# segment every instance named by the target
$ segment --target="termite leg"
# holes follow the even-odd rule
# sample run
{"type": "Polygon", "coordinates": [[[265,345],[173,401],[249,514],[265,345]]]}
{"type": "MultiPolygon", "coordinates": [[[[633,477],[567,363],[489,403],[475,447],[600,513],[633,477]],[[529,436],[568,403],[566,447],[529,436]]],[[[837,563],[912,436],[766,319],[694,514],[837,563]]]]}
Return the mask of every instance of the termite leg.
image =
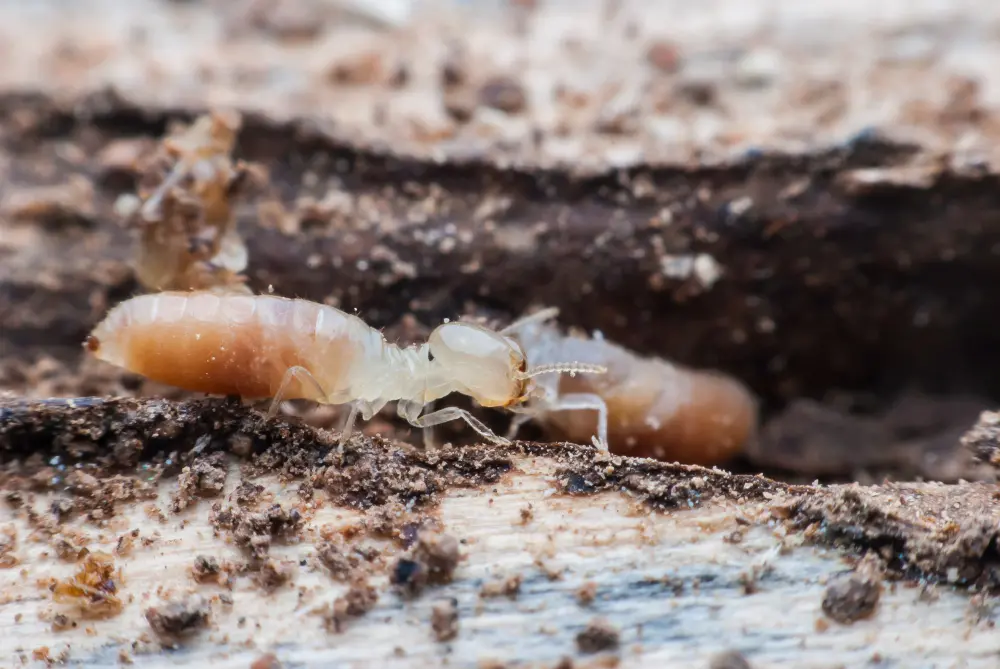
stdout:
{"type": "Polygon", "coordinates": [[[526,316],[514,321],[497,332],[502,335],[508,335],[521,329],[527,325],[546,321],[556,317],[560,310],[556,307],[549,307],[541,310],[533,314],[526,316]]]}
{"type": "Polygon", "coordinates": [[[299,366],[293,366],[286,371],[273,398],[266,415],[268,420],[273,419],[277,413],[280,405],[284,398],[293,379],[297,379],[301,383],[309,385],[313,391],[317,393],[317,398],[322,399],[326,399],[326,393],[312,374],[305,367],[299,366]]]}
{"type": "Polygon", "coordinates": [[[359,402],[352,403],[350,411],[342,429],[340,438],[338,444],[338,449],[340,453],[343,453],[344,446],[353,432],[354,425],[359,411],[359,402]]]}
{"type": "Polygon", "coordinates": [[[512,419],[506,435],[506,439],[513,441],[523,425],[531,420],[534,416],[534,412],[521,411],[515,413],[512,419]]]}
{"type": "Polygon", "coordinates": [[[353,403],[347,419],[342,430],[338,446],[339,453],[343,453],[344,446],[353,433],[354,424],[359,413],[364,421],[370,420],[387,403],[383,401],[373,402],[360,400],[353,403]]]}
{"type": "Polygon", "coordinates": [[[399,414],[415,427],[426,428],[459,419],[463,420],[481,436],[492,443],[502,445],[509,445],[510,441],[495,434],[485,425],[473,416],[469,412],[457,407],[447,407],[419,417],[419,411],[423,407],[417,402],[403,402],[398,405],[399,414]]]}
{"type": "Polygon", "coordinates": [[[571,393],[559,397],[553,401],[546,407],[546,411],[583,410],[594,410],[598,412],[598,423],[597,434],[592,440],[594,446],[604,453],[608,453],[608,413],[606,403],[599,395],[587,393],[571,393]]]}

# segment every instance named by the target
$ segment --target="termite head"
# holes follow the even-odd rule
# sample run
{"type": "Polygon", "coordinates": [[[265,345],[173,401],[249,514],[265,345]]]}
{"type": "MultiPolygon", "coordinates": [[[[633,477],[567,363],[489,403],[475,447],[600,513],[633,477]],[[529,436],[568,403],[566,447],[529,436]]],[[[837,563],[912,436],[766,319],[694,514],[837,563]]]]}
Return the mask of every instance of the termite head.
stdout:
{"type": "Polygon", "coordinates": [[[476,400],[480,405],[488,407],[502,407],[521,401],[527,393],[528,379],[524,375],[527,364],[525,356],[519,344],[510,338],[478,325],[466,322],[452,322],[440,326],[431,333],[428,342],[431,357],[447,384],[476,400]]]}
{"type": "Polygon", "coordinates": [[[431,335],[428,341],[430,354],[446,386],[470,396],[484,407],[508,407],[528,401],[534,394],[533,378],[541,374],[556,373],[604,373],[608,370],[602,366],[576,362],[549,364],[530,367],[520,343],[507,336],[469,322],[454,322],[439,326],[431,335]]]}

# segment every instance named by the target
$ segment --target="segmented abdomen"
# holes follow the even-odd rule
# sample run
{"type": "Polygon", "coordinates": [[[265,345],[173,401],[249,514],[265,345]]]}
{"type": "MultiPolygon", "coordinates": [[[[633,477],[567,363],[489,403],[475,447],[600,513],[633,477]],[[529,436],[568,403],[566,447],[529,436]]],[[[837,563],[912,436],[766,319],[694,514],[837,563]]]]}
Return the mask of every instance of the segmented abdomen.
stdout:
{"type": "Polygon", "coordinates": [[[93,333],[87,344],[96,357],[151,379],[192,391],[255,398],[274,396],[288,368],[301,365],[312,373],[328,397],[319,397],[309,384],[293,382],[284,397],[323,400],[342,392],[350,386],[352,371],[368,352],[380,347],[381,335],[356,318],[334,308],[312,302],[271,296],[226,295],[207,292],[164,292],[135,297],[115,307],[93,333]]]}

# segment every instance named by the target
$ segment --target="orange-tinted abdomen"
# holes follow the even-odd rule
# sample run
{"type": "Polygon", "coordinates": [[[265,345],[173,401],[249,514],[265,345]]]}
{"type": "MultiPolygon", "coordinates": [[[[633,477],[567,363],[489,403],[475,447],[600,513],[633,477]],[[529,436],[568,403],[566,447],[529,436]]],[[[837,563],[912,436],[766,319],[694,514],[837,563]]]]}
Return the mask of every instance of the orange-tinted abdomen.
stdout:
{"type": "MultiPolygon", "coordinates": [[[[318,377],[336,380],[345,367],[336,359],[350,353],[351,343],[335,322],[340,312],[316,303],[265,296],[227,295],[167,292],[136,297],[117,306],[88,338],[87,347],[96,357],[156,381],[195,392],[256,398],[270,397],[275,394],[287,370],[295,365],[303,367],[318,377]],[[334,356],[321,371],[316,367],[328,354],[334,356]],[[324,328],[320,310],[324,310],[328,327],[324,328]]],[[[283,395],[285,399],[323,400],[310,385],[295,380],[283,395]]]]}
{"type": "MultiPolygon", "coordinates": [[[[748,390],[736,380],[721,374],[677,367],[659,359],[633,358],[612,350],[610,345],[601,343],[609,355],[606,361],[612,367],[608,376],[593,375],[563,376],[560,381],[560,393],[595,393],[603,398],[608,408],[608,437],[611,451],[619,454],[702,465],[720,464],[738,455],[756,430],[757,420],[756,401],[748,390]]],[[[588,441],[596,428],[596,417],[594,411],[560,411],[545,417],[546,421],[569,440],[581,443],[588,441]]]]}

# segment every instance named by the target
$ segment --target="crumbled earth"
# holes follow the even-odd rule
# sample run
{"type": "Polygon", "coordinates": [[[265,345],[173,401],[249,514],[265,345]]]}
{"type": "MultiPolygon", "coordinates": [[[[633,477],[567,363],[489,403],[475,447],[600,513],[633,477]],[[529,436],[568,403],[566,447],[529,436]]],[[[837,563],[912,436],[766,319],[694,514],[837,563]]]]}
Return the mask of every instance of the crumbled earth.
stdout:
{"type": "Polygon", "coordinates": [[[442,584],[450,582],[461,557],[458,539],[450,535],[435,533],[420,534],[415,544],[407,553],[396,560],[391,569],[390,580],[405,596],[414,597],[421,593],[425,586],[442,584]]]}
{"type": "Polygon", "coordinates": [[[170,639],[191,634],[203,628],[208,624],[211,612],[208,602],[196,594],[182,599],[170,601],[147,609],[144,614],[151,628],[160,636],[170,639]]]}
{"type": "Polygon", "coordinates": [[[617,649],[620,641],[620,631],[612,624],[603,618],[594,618],[576,637],[577,648],[583,653],[595,653],[617,649]]]}
{"type": "Polygon", "coordinates": [[[712,657],[709,663],[709,669],[752,669],[752,666],[743,654],[738,651],[724,651],[712,657]]]}
{"type": "Polygon", "coordinates": [[[277,537],[293,536],[299,529],[302,515],[295,509],[287,510],[278,503],[261,512],[251,512],[235,507],[222,508],[220,504],[216,504],[209,522],[218,530],[230,532],[236,544],[247,551],[254,559],[261,559],[266,557],[273,541],[277,537]]]}
{"type": "Polygon", "coordinates": [[[888,572],[897,576],[925,578],[956,585],[989,588],[1000,586],[1000,563],[996,549],[1000,522],[995,486],[987,483],[970,483],[958,486],[929,483],[889,483],[879,486],[861,486],[857,484],[837,486],[792,498],[776,505],[773,511],[778,517],[787,518],[790,526],[803,532],[812,541],[846,548],[858,552],[876,551],[885,561],[888,572]]]}
{"type": "Polygon", "coordinates": [[[376,605],[378,600],[378,592],[362,577],[352,582],[345,594],[337,598],[329,609],[324,612],[324,624],[329,631],[337,633],[342,632],[349,619],[364,615],[376,605]]]}
{"type": "Polygon", "coordinates": [[[457,637],[459,630],[458,604],[456,598],[447,598],[434,603],[431,610],[431,625],[434,636],[437,641],[442,642],[450,641],[457,637]]]}

